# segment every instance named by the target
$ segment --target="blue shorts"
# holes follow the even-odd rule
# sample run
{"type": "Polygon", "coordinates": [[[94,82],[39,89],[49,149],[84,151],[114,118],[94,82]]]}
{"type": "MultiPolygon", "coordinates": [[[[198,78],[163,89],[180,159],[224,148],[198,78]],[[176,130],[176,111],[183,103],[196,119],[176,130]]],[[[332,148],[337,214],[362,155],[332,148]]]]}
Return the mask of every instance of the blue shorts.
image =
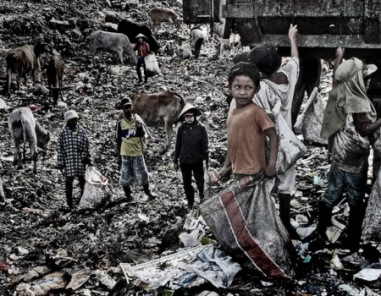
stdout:
{"type": "Polygon", "coordinates": [[[133,183],[138,186],[142,186],[147,185],[149,181],[148,174],[146,166],[143,155],[139,156],[122,156],[121,172],[120,174],[119,185],[123,186],[129,186],[133,183]]]}

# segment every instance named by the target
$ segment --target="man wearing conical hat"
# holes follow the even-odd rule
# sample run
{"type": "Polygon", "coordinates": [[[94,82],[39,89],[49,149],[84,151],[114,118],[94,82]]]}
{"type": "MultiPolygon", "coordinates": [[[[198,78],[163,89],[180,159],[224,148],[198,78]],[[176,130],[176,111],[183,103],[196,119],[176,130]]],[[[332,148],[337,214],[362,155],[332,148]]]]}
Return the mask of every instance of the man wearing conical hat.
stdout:
{"type": "Polygon", "coordinates": [[[317,231],[322,239],[327,239],[325,232],[330,223],[333,207],[341,200],[344,189],[347,189],[347,197],[350,210],[347,231],[347,247],[354,251],[358,250],[360,241],[361,229],[365,207],[364,199],[367,179],[368,161],[370,146],[368,136],[372,135],[381,125],[381,119],[376,120],[376,110],[366,93],[369,83],[369,75],[377,70],[376,65],[368,65],[356,58],[349,59],[341,63],[345,50],[339,47],[336,52],[336,59],[334,71],[334,85],[330,93],[324,115],[321,133],[321,138],[329,140],[329,156],[331,167],[328,176],[328,186],[319,203],[319,215],[317,231]]]}

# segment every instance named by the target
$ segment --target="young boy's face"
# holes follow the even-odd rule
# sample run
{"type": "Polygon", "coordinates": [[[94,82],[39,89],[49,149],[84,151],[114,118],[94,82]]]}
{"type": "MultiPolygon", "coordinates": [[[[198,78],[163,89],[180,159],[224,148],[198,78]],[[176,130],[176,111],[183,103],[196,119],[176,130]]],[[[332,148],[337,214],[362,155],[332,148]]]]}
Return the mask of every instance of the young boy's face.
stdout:
{"type": "Polygon", "coordinates": [[[132,109],[132,105],[128,104],[127,104],[123,106],[123,111],[125,116],[128,117],[131,115],[132,109]]]}
{"type": "Polygon", "coordinates": [[[230,88],[233,97],[236,101],[236,104],[237,108],[241,108],[246,106],[252,103],[252,99],[259,89],[259,86],[255,84],[251,78],[247,76],[243,75],[240,75],[235,77],[232,82],[230,88]]]}

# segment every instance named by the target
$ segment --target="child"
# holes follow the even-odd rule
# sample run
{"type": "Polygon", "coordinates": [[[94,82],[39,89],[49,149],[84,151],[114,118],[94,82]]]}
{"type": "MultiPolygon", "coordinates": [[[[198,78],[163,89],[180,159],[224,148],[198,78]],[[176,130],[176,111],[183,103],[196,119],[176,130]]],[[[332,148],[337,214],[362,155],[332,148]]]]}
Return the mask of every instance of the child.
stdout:
{"type": "MultiPolygon", "coordinates": [[[[291,131],[292,129],[291,110],[294,93],[299,74],[299,57],[297,45],[297,37],[298,33],[297,26],[290,25],[288,34],[291,47],[291,58],[285,65],[281,67],[282,58],[273,48],[264,46],[252,49],[247,55],[247,60],[257,66],[261,75],[260,91],[254,96],[253,101],[259,104],[264,108],[275,113],[279,112],[286,122],[291,131]]],[[[294,165],[284,173],[276,176],[276,185],[274,189],[278,194],[279,200],[279,214],[284,225],[293,239],[300,239],[290,222],[290,204],[293,192],[295,188],[296,172],[296,167],[294,165]]]]}
{"type": "Polygon", "coordinates": [[[188,209],[191,210],[194,204],[194,190],[192,184],[192,171],[196,182],[199,193],[200,201],[202,201],[204,197],[204,174],[203,161],[206,161],[206,166],[208,169],[208,137],[206,127],[198,122],[196,116],[201,114],[199,110],[190,104],[186,104],[180,114],[179,118],[185,122],[178,128],[175,148],[174,165],[176,171],[178,168],[178,163],[180,159],[180,167],[183,179],[183,184],[188,203],[188,209]]]}
{"type": "Polygon", "coordinates": [[[369,149],[370,151],[368,136],[381,126],[381,119],[376,120],[376,113],[375,108],[366,94],[368,77],[378,68],[374,65],[367,65],[357,58],[352,58],[341,63],[345,51],[339,48],[336,52],[334,71],[334,86],[329,95],[322,126],[321,137],[329,140],[329,149],[331,165],[328,177],[328,186],[319,203],[319,215],[317,231],[321,238],[326,239],[325,233],[331,219],[333,207],[339,202],[346,186],[348,193],[348,201],[350,210],[348,224],[348,245],[352,252],[359,248],[361,229],[365,207],[364,199],[367,176],[369,149]]]}
{"type": "Polygon", "coordinates": [[[144,83],[147,83],[147,78],[148,80],[146,69],[145,59],[144,59],[149,53],[150,51],[149,44],[143,40],[148,38],[144,35],[140,33],[136,36],[137,42],[137,43],[134,48],[135,51],[137,51],[137,55],[138,59],[136,69],[138,76],[139,80],[139,84],[143,82],[140,68],[143,66],[144,75],[145,81],[144,79],[144,83]]]}
{"type": "Polygon", "coordinates": [[[226,159],[224,165],[219,173],[222,178],[229,171],[231,163],[236,180],[245,175],[252,175],[260,177],[264,175],[271,177],[275,175],[275,168],[278,146],[278,142],[276,133],[273,122],[262,108],[252,102],[252,98],[260,90],[260,74],[257,67],[253,64],[244,62],[240,62],[233,66],[230,71],[228,79],[229,87],[232,95],[236,103],[236,108],[230,112],[227,122],[227,134],[228,150],[226,159]],[[266,164],[265,151],[265,137],[269,138],[270,153],[268,162],[266,164]]]}
{"type": "Polygon", "coordinates": [[[81,196],[83,195],[85,180],[86,165],[91,165],[89,146],[89,141],[84,129],[78,124],[78,114],[73,110],[69,110],[64,114],[65,122],[66,122],[61,131],[59,136],[57,148],[57,162],[56,167],[61,170],[65,169],[64,173],[66,177],[66,183],[65,181],[67,203],[70,209],[73,208],[73,200],[72,195],[74,178],[78,177],[81,192],[81,196]]]}
{"type": "Polygon", "coordinates": [[[130,185],[134,182],[137,185],[143,186],[144,192],[149,198],[153,199],[155,196],[149,189],[149,182],[147,168],[144,159],[142,142],[141,138],[143,138],[145,133],[140,117],[132,113],[132,101],[128,98],[123,98],[121,101],[121,106],[123,110],[123,117],[118,121],[116,131],[117,151],[116,149],[118,163],[121,168],[121,173],[119,183],[122,186],[128,201],[133,201],[130,185]]]}

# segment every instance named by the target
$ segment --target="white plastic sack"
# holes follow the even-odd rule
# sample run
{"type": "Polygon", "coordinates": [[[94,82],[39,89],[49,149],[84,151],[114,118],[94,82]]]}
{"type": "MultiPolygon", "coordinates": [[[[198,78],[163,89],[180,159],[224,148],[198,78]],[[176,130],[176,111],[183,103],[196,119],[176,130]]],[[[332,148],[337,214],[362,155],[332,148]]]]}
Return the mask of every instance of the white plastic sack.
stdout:
{"type": "Polygon", "coordinates": [[[162,74],[157,61],[154,53],[151,53],[144,57],[146,68],[147,77],[151,77],[156,75],[160,75],[162,74]]]}
{"type": "Polygon", "coordinates": [[[86,181],[83,194],[79,204],[79,209],[95,209],[102,205],[105,201],[108,195],[107,192],[108,179],[103,176],[100,172],[93,167],[89,166],[86,171],[85,176],[86,181]]]}
{"type": "Polygon", "coordinates": [[[298,159],[304,156],[307,151],[307,147],[303,143],[294,133],[288,126],[284,118],[279,114],[274,116],[273,114],[269,116],[274,120],[275,117],[275,124],[276,132],[278,136],[278,150],[276,166],[276,171],[278,174],[286,172],[290,168],[296,163],[298,159]]]}
{"type": "Polygon", "coordinates": [[[325,107],[320,94],[317,87],[315,87],[309,98],[307,102],[304,110],[302,114],[298,118],[294,126],[295,133],[301,133],[305,141],[316,144],[320,144],[325,145],[329,143],[325,140],[321,139],[320,134],[324,115],[324,111],[325,107]]]}

